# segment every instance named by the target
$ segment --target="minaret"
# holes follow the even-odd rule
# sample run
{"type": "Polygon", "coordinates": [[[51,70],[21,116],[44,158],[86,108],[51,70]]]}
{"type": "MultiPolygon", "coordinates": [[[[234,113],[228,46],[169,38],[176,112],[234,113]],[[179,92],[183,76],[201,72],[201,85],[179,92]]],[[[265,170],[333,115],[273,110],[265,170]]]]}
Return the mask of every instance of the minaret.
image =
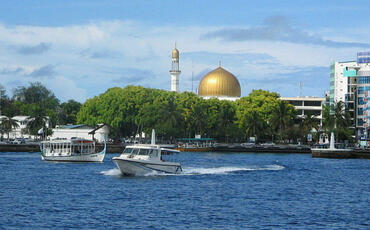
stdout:
{"type": "Polygon", "coordinates": [[[179,92],[179,76],[181,73],[181,71],[179,69],[179,52],[176,48],[176,44],[175,43],[175,47],[172,51],[172,67],[170,71],[169,70],[171,77],[171,91],[179,92]]]}

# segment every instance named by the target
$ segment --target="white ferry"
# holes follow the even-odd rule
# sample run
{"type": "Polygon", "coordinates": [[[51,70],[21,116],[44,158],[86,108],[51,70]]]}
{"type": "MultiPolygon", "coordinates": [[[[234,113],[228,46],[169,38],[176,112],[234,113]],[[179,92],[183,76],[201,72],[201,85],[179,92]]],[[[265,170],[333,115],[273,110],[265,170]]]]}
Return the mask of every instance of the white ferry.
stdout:
{"type": "Polygon", "coordinates": [[[72,139],[70,140],[58,140],[44,141],[40,143],[41,155],[42,160],[49,161],[79,162],[102,162],[104,159],[106,151],[106,143],[104,143],[104,149],[100,152],[95,152],[95,141],[91,140],[81,139],[72,139]]]}

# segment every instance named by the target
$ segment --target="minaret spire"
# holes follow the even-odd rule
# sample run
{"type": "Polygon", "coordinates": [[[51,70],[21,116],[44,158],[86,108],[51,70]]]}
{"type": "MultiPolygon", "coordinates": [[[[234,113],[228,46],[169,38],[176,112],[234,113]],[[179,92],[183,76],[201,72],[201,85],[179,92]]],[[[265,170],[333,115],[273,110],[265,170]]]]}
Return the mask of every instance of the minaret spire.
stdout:
{"type": "Polygon", "coordinates": [[[181,73],[181,71],[179,69],[179,52],[176,47],[176,41],[175,43],[175,47],[172,51],[172,67],[170,71],[169,70],[171,77],[171,91],[179,92],[179,76],[181,73]]]}

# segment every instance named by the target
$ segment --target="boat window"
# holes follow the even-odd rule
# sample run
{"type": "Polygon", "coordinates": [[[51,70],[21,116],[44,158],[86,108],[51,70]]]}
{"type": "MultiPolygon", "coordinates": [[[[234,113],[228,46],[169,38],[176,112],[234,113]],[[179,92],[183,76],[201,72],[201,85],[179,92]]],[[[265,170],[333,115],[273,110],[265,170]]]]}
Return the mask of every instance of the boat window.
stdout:
{"type": "Polygon", "coordinates": [[[133,149],[131,148],[124,148],[126,149],[122,152],[125,153],[131,153],[133,149]]]}
{"type": "Polygon", "coordinates": [[[140,149],[136,148],[134,148],[132,152],[132,154],[138,154],[138,153],[140,149]]]}
{"type": "Polygon", "coordinates": [[[149,153],[148,149],[140,149],[139,154],[140,155],[148,155],[148,151],[149,153]]]}
{"type": "Polygon", "coordinates": [[[151,156],[158,156],[158,150],[157,149],[153,149],[151,154],[153,155],[151,156]]]}

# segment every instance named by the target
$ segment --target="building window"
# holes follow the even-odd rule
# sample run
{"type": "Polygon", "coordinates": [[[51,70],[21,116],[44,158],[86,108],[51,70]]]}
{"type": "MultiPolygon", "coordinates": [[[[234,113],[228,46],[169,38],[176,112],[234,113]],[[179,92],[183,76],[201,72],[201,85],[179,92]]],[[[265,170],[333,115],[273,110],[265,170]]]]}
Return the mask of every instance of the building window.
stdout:
{"type": "Polygon", "coordinates": [[[370,77],[359,77],[359,84],[366,84],[370,83],[370,77]]]}
{"type": "Polygon", "coordinates": [[[359,126],[363,126],[363,120],[361,119],[357,119],[357,125],[359,126]]]}
{"type": "Polygon", "coordinates": [[[302,101],[290,101],[288,102],[294,106],[302,106],[302,101]]]}
{"type": "Polygon", "coordinates": [[[321,101],[304,101],[304,106],[321,106],[321,101]]]}
{"type": "Polygon", "coordinates": [[[304,113],[306,115],[310,114],[316,116],[317,116],[321,115],[321,111],[319,110],[305,110],[304,113]]]}

